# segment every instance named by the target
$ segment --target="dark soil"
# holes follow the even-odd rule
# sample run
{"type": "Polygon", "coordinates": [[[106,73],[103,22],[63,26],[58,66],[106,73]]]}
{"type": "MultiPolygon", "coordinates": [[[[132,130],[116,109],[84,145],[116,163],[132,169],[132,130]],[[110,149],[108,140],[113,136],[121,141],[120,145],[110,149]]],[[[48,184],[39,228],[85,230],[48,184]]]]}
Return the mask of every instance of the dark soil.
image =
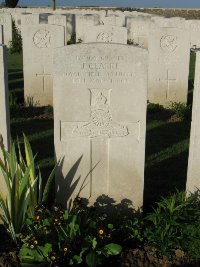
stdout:
{"type": "Polygon", "coordinates": [[[6,232],[3,226],[1,224],[0,227],[0,267],[16,267],[20,266],[19,261],[17,254],[18,254],[18,250],[16,246],[12,241],[6,232]]]}

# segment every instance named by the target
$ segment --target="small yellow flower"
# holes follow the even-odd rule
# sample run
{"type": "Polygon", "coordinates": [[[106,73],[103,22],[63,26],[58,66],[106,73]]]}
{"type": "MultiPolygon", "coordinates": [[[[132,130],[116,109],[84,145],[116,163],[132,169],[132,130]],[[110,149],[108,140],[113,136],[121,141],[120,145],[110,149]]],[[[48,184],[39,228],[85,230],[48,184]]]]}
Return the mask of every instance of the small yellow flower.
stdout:
{"type": "Polygon", "coordinates": [[[65,253],[66,252],[68,251],[68,247],[64,247],[63,249],[65,253]]]}
{"type": "Polygon", "coordinates": [[[51,261],[55,261],[56,259],[56,257],[55,256],[51,256],[50,259],[51,261]]]}
{"type": "Polygon", "coordinates": [[[103,229],[99,229],[98,233],[101,235],[103,235],[104,234],[104,230],[103,229]]]}

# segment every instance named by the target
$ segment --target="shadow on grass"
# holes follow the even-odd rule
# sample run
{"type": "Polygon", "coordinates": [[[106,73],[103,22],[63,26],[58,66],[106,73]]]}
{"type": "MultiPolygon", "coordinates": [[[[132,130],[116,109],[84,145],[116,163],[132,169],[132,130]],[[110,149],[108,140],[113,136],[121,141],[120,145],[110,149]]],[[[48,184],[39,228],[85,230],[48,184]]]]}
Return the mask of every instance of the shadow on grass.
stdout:
{"type": "Polygon", "coordinates": [[[23,71],[21,70],[22,71],[19,71],[15,72],[17,71],[13,72],[15,71],[8,73],[8,76],[9,82],[13,82],[11,81],[18,79],[23,79],[23,71]]]}
{"type": "Polygon", "coordinates": [[[191,122],[189,121],[184,121],[182,122],[177,122],[167,123],[163,125],[161,125],[149,130],[147,130],[146,135],[146,151],[145,155],[147,160],[147,157],[155,153],[157,153],[177,143],[190,137],[190,132],[191,122]]]}
{"type": "Polygon", "coordinates": [[[187,170],[188,154],[188,150],[177,155],[152,166],[147,167],[145,170],[144,193],[144,211],[147,212],[151,211],[152,206],[154,202],[159,200],[162,196],[165,197],[174,192],[178,189],[179,190],[185,190],[186,182],[187,170]]]}
{"type": "MultiPolygon", "coordinates": [[[[13,121],[11,124],[11,131],[12,139],[16,139],[18,135],[18,137],[22,136],[22,135],[24,132],[27,136],[35,134],[36,136],[42,136],[42,134],[41,132],[49,130],[52,130],[52,141],[53,139],[53,120],[49,120],[31,119],[25,119],[27,120],[13,121]]],[[[31,139],[30,141],[32,142],[31,139]]],[[[42,137],[38,137],[40,138],[42,137]]],[[[52,149],[53,151],[53,148],[52,149]]]]}

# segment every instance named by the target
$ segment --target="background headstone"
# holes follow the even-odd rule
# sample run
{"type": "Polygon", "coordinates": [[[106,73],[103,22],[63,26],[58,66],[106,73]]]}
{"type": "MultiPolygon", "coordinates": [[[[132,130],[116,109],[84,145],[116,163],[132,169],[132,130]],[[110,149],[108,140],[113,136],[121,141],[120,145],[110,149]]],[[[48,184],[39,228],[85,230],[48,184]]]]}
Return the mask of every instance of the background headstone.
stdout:
{"type": "Polygon", "coordinates": [[[0,25],[0,44],[4,44],[3,35],[3,25],[0,25]]]}
{"type": "Polygon", "coordinates": [[[189,156],[188,161],[188,165],[187,180],[186,189],[189,194],[189,192],[193,193],[198,189],[200,189],[200,158],[199,154],[200,148],[200,71],[199,73],[200,67],[200,53],[199,50],[196,54],[195,78],[194,87],[193,101],[192,116],[191,130],[190,137],[189,156]]]}
{"type": "Polygon", "coordinates": [[[2,135],[5,148],[8,149],[10,141],[10,124],[9,109],[9,105],[8,86],[8,76],[6,58],[6,51],[5,46],[1,45],[0,46],[0,73],[1,77],[0,82],[1,83],[0,90],[0,112],[1,116],[0,123],[0,135],[2,135]]]}
{"type": "Polygon", "coordinates": [[[23,26],[27,27],[29,25],[38,25],[39,23],[39,14],[22,14],[21,17],[21,29],[23,26]]]}
{"type": "Polygon", "coordinates": [[[146,105],[147,81],[147,51],[138,47],[113,44],[94,43],[92,44],[80,44],[56,49],[54,57],[54,138],[56,158],[62,160],[56,176],[57,194],[57,201],[65,204],[68,198],[75,198],[80,189],[80,196],[88,199],[91,205],[98,197],[104,194],[118,202],[124,199],[129,199],[135,207],[140,207],[143,203],[144,166],[145,150],[146,105]]]}
{"type": "Polygon", "coordinates": [[[83,42],[86,43],[95,42],[112,43],[127,44],[127,29],[124,27],[120,27],[108,25],[99,25],[95,26],[89,26],[84,28],[83,42]]]}
{"type": "Polygon", "coordinates": [[[12,41],[12,21],[11,14],[7,13],[0,13],[0,25],[3,25],[3,36],[4,44],[7,46],[9,46],[11,41],[12,41]]]}
{"type": "Polygon", "coordinates": [[[191,48],[200,48],[200,20],[186,20],[185,22],[186,26],[186,30],[187,28],[190,34],[190,44],[191,48]]]}
{"type": "Polygon", "coordinates": [[[98,25],[100,20],[99,15],[94,14],[94,15],[89,14],[87,15],[80,15],[80,14],[75,16],[76,22],[75,21],[76,29],[76,42],[79,42],[83,40],[84,39],[84,35],[83,32],[85,27],[90,26],[98,25]]]}
{"type": "Polygon", "coordinates": [[[128,40],[132,41],[133,43],[134,44],[139,46],[143,48],[148,48],[148,38],[149,32],[151,28],[152,20],[151,22],[151,17],[149,17],[141,16],[141,15],[134,18],[128,17],[130,18],[127,18],[126,22],[128,30],[128,40]]]}
{"type": "Polygon", "coordinates": [[[46,105],[53,105],[53,80],[52,76],[53,54],[53,48],[64,46],[64,27],[55,25],[49,25],[30,25],[26,27],[23,27],[23,58],[24,80],[24,90],[25,102],[28,98],[33,100],[35,104],[37,104],[41,106],[46,105]]]}
{"type": "Polygon", "coordinates": [[[181,29],[171,28],[160,28],[151,31],[148,38],[149,59],[148,80],[148,98],[149,102],[153,103],[157,103],[165,106],[169,106],[173,102],[187,103],[188,82],[189,70],[190,50],[189,33],[181,29]]]}

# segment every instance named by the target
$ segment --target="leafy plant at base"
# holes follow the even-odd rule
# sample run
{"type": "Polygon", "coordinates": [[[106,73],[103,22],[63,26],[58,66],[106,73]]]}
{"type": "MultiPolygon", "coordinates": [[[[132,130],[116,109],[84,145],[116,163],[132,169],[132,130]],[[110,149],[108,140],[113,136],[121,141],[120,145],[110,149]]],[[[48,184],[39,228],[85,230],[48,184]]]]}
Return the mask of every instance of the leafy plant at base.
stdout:
{"type": "Polygon", "coordinates": [[[70,40],[68,42],[67,40],[67,45],[76,44],[76,33],[73,33],[71,36],[70,40]]]}
{"type": "Polygon", "coordinates": [[[2,158],[0,158],[0,170],[3,176],[5,182],[6,188],[6,194],[0,191],[0,208],[2,208],[2,214],[0,214],[0,217],[6,229],[10,235],[13,240],[17,243],[17,238],[21,232],[24,226],[26,218],[34,215],[35,207],[39,202],[46,200],[49,183],[53,179],[55,168],[51,173],[48,179],[47,185],[45,187],[43,192],[42,187],[42,181],[40,171],[36,176],[36,167],[34,162],[35,158],[32,153],[30,145],[25,135],[24,136],[24,147],[25,157],[22,156],[22,151],[18,140],[17,145],[17,151],[14,143],[11,144],[10,151],[6,151],[2,143],[1,148],[2,158]]]}
{"type": "Polygon", "coordinates": [[[156,113],[164,110],[164,107],[162,105],[154,103],[150,103],[150,101],[147,105],[147,108],[148,112],[152,113],[156,113]]]}
{"type": "Polygon", "coordinates": [[[84,266],[94,267],[103,263],[105,258],[117,255],[121,252],[121,246],[112,242],[111,234],[109,233],[113,231],[113,225],[98,226],[99,218],[94,218],[90,213],[89,209],[79,210],[76,208],[70,211],[64,210],[58,205],[54,205],[52,209],[49,210],[43,206],[40,206],[36,209],[35,218],[27,220],[27,226],[26,235],[23,240],[24,245],[22,247],[20,251],[20,255],[22,262],[28,262],[31,256],[31,261],[39,263],[46,262],[53,265],[65,267],[66,266],[73,266],[81,264],[85,264],[84,266]],[[85,220],[85,214],[89,217],[85,220]],[[49,250],[45,250],[48,246],[49,250]]]}
{"type": "Polygon", "coordinates": [[[200,214],[199,210],[194,204],[194,199],[192,196],[186,197],[186,192],[177,192],[167,198],[162,198],[162,200],[156,204],[157,206],[152,213],[145,218],[146,222],[149,222],[144,232],[144,236],[147,243],[152,245],[158,249],[162,254],[166,254],[175,249],[181,248],[183,243],[186,236],[184,232],[187,226],[193,224],[193,222],[199,218],[200,214]]]}
{"type": "Polygon", "coordinates": [[[170,107],[171,111],[175,114],[176,114],[177,117],[182,120],[186,120],[190,118],[191,116],[191,105],[188,105],[184,103],[177,102],[173,102],[170,107]]]}
{"type": "Polygon", "coordinates": [[[19,30],[16,26],[14,20],[12,20],[12,40],[9,44],[9,48],[8,49],[9,53],[13,54],[14,53],[21,53],[22,51],[22,39],[21,34],[19,30]]]}

